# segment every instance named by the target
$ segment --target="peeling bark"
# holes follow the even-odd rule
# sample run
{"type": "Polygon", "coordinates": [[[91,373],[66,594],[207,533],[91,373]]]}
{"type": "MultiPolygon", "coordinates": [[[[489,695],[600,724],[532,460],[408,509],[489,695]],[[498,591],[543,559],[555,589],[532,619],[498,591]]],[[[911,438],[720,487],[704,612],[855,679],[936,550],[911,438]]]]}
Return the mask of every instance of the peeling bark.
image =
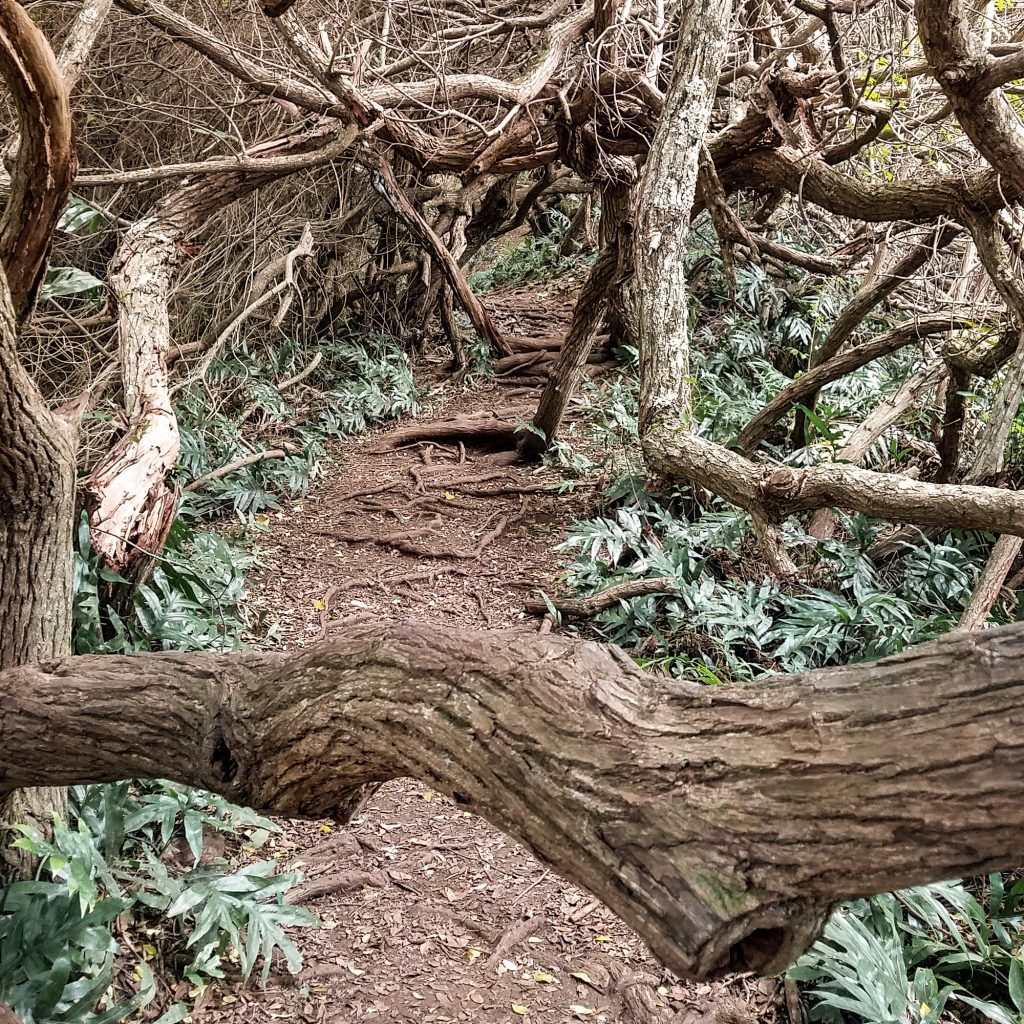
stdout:
{"type": "Polygon", "coordinates": [[[266,142],[246,152],[247,167],[187,182],[157,202],[151,215],[133,225],[126,233],[111,264],[108,280],[118,307],[118,336],[128,430],[94,469],[86,486],[93,544],[110,568],[119,573],[140,574],[147,569],[153,555],[160,551],[173,518],[176,496],[167,479],[178,458],[180,439],[169,390],[168,355],[172,348],[168,302],[182,255],[181,243],[218,211],[281,176],[335,158],[355,137],[355,129],[328,133],[322,130],[266,142]],[[267,160],[266,170],[251,170],[261,160],[267,160]],[[294,159],[297,154],[306,154],[304,162],[294,159]]]}

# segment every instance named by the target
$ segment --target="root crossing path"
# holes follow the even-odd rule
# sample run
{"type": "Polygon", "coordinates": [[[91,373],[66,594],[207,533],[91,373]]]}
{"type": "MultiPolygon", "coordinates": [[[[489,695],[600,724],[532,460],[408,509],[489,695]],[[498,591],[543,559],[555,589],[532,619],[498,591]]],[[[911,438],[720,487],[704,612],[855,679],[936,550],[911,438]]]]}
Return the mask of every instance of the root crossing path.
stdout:
{"type": "MultiPolygon", "coordinates": [[[[326,927],[295,934],[305,959],[302,972],[294,978],[278,967],[265,990],[221,987],[192,1018],[198,1021],[423,1022],[686,1022],[692,1024],[775,1021],[778,983],[743,980],[727,985],[681,985],[652,959],[641,942],[602,905],[545,869],[521,845],[416,782],[398,779],[376,792],[349,826],[283,820],[275,851],[284,866],[301,870],[307,880],[293,897],[318,915],[326,927]]],[[[408,421],[348,442],[332,465],[331,474],[307,498],[271,517],[264,572],[254,583],[255,601],[279,627],[286,647],[306,645],[366,617],[432,620],[462,627],[537,630],[543,620],[522,610],[537,588],[560,593],[558,544],[589,500],[586,487],[568,496],[555,492],[561,480],[552,469],[510,464],[506,456],[457,436],[434,442],[408,440],[408,421]]],[[[447,394],[443,408],[412,423],[424,429],[456,415],[486,417],[515,403],[505,389],[447,394]]]]}

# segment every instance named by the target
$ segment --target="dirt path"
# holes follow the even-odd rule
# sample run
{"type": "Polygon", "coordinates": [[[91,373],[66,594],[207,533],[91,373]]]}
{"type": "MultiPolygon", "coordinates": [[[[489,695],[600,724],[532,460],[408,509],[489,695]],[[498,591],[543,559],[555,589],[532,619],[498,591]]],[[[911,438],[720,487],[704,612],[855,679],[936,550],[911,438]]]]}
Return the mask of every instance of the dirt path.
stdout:
{"type": "MultiPolygon", "coordinates": [[[[603,906],[545,869],[518,843],[413,780],[397,780],[381,788],[345,830],[327,823],[285,822],[274,853],[308,877],[300,898],[326,925],[297,935],[305,965],[298,978],[275,972],[265,991],[217,990],[193,1016],[195,1021],[428,1022],[704,1022],[774,1021],[774,983],[681,986],[652,960],[642,943],[603,906]]],[[[346,443],[324,482],[305,499],[271,517],[264,571],[253,581],[254,603],[279,625],[282,646],[302,646],[342,630],[355,617],[429,620],[476,628],[538,630],[539,621],[522,615],[522,602],[537,587],[559,592],[557,545],[589,499],[587,488],[566,497],[552,492],[561,481],[551,469],[506,465],[481,448],[417,444],[388,454],[376,454],[395,426],[346,443]]],[[[512,404],[507,392],[496,389],[450,393],[425,419],[455,412],[484,414],[512,404]]]]}

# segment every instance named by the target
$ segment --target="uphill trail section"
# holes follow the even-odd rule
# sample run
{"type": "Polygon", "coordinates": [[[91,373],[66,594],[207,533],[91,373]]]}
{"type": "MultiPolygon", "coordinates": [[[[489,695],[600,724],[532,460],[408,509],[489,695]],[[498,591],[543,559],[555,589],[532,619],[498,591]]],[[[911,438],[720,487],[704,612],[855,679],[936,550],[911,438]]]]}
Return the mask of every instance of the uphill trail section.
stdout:
{"type": "MultiPolygon", "coordinates": [[[[519,843],[408,778],[386,784],[372,796],[349,825],[284,821],[273,852],[285,869],[299,869],[306,881],[289,897],[316,913],[325,927],[295,933],[305,964],[294,978],[278,967],[264,990],[219,986],[202,999],[191,1019],[205,1023],[292,1020],[319,1022],[598,1022],[709,1024],[774,1021],[781,982],[744,979],[726,984],[683,985],[654,962],[641,941],[598,902],[545,869],[519,843]]],[[[310,644],[364,618],[428,620],[480,629],[537,630],[546,626],[522,607],[538,590],[560,593],[558,546],[572,522],[591,507],[593,486],[559,494],[561,476],[551,467],[511,464],[503,423],[531,413],[536,401],[519,376],[474,391],[453,385],[440,389],[422,415],[342,444],[324,480],[305,498],[271,516],[261,572],[253,581],[254,605],[279,626],[280,645],[289,648],[310,644]],[[444,435],[454,421],[463,432],[444,435]]],[[[541,318],[552,328],[550,310],[516,318],[538,337],[541,318]]]]}

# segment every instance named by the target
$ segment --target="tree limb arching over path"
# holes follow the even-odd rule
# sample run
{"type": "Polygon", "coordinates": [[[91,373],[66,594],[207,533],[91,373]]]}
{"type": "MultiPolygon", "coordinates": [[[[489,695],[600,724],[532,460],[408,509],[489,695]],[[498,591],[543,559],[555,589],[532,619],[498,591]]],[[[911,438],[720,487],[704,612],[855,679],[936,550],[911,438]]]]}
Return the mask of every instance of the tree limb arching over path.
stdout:
{"type": "MultiPolygon", "coordinates": [[[[157,775],[209,788],[258,808],[293,815],[345,814],[361,786],[398,775],[417,776],[525,841],[544,859],[607,901],[677,972],[701,977],[729,971],[778,969],[805,947],[832,904],[842,899],[938,878],[1015,866],[1023,821],[1015,784],[1020,772],[1020,627],[978,636],[958,635],[876,665],[829,670],[742,688],[705,689],[643,674],[616,649],[558,639],[458,632],[411,625],[365,628],[301,655],[87,657],[61,660],[56,650],[41,664],[7,668],[0,676],[0,777],[4,789],[157,775]]],[[[676,192],[653,194],[665,182],[660,150],[649,164],[646,214],[638,219],[641,268],[635,286],[650,319],[641,329],[647,455],[651,466],[671,476],[700,478],[721,495],[765,517],[834,503],[944,524],[960,508],[959,524],[1024,532],[1019,500],[993,488],[939,486],[830,465],[781,475],[688,434],[685,389],[687,296],[681,282],[681,248],[729,7],[716,3],[683,19],[680,77],[665,103],[667,133],[681,138],[676,192]],[[668,339],[651,311],[668,311],[668,339]]],[[[58,510],[47,518],[64,574],[70,559],[71,501],[64,493],[58,510]]],[[[2,381],[20,374],[9,315],[0,342],[2,381]]],[[[50,460],[69,482],[73,457],[70,439],[50,460]]],[[[21,540],[31,574],[38,582],[40,553],[21,540]]],[[[942,192],[934,191],[924,218],[946,210],[942,192]]],[[[0,434],[25,433],[25,415],[0,434]]],[[[897,197],[912,205],[916,197],[905,185],[897,197]]],[[[787,159],[781,148],[765,166],[787,159]]]]}
{"type": "Polygon", "coordinates": [[[61,785],[136,777],[164,777],[213,790],[256,809],[291,816],[327,816],[350,806],[350,793],[362,784],[408,774],[421,780],[524,841],[542,859],[598,896],[643,937],[670,968],[687,976],[781,969],[806,947],[829,909],[840,900],[938,879],[1010,868],[1019,862],[1024,816],[1016,783],[1024,766],[1023,626],[954,635],[879,663],[828,670],[751,685],[711,688],[647,676],[615,648],[551,637],[465,632],[411,625],[355,627],[350,636],[296,654],[84,656],[0,673],[3,745],[0,786],[61,785]]]}

